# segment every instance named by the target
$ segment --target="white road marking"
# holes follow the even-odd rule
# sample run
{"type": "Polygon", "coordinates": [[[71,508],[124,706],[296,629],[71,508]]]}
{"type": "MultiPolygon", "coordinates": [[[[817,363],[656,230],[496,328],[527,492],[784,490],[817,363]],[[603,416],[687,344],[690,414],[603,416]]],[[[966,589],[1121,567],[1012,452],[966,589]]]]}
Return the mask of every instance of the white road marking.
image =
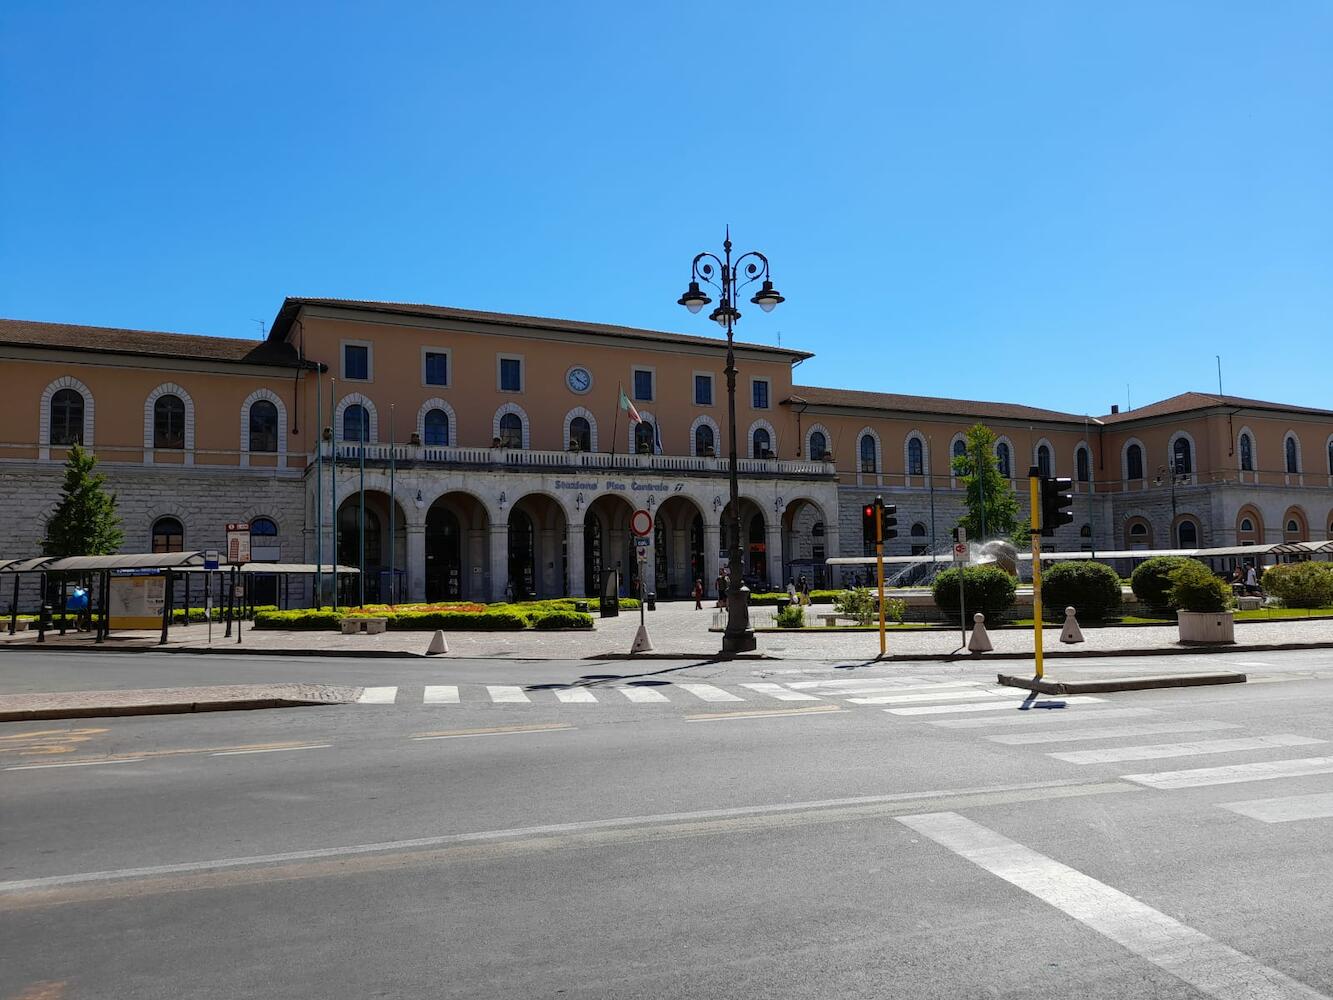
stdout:
{"type": "Polygon", "coordinates": [[[1257,667],[1261,668],[1272,667],[1274,664],[1264,661],[1234,661],[1234,665],[1249,668],[1253,668],[1257,667]]]}
{"type": "Polygon", "coordinates": [[[563,703],[598,703],[592,691],[585,688],[564,688],[554,690],[556,698],[563,703]]]}
{"type": "Polygon", "coordinates": [[[114,759],[102,761],[81,761],[58,763],[17,765],[5,767],[4,771],[17,771],[24,770],[108,765],[134,763],[142,761],[147,758],[134,758],[114,759]]]}
{"type": "Polygon", "coordinates": [[[1325,740],[1291,734],[1282,734],[1269,737],[1245,737],[1230,739],[1204,740],[1189,742],[1098,749],[1079,751],[1049,753],[1047,756],[1071,763],[1084,764],[1156,759],[1322,744],[1325,740]]]}
{"type": "Polygon", "coordinates": [[[1093,707],[1088,716],[1078,712],[1073,716],[1060,711],[1049,711],[1041,710],[1023,713],[1015,717],[1003,718],[928,720],[926,724],[939,727],[961,729],[973,729],[999,727],[1036,726],[1046,727],[1041,724],[1067,724],[1074,718],[1099,721],[1110,718],[1130,718],[1161,715],[1158,710],[1146,708],[1103,708],[1093,707]]]}
{"type": "Polygon", "coordinates": [[[394,686],[386,687],[367,687],[363,689],[363,693],[358,699],[358,704],[395,704],[398,688],[394,686]]]}
{"type": "Polygon", "coordinates": [[[1323,996],[1307,986],[1108,885],[1007,838],[956,813],[944,812],[897,817],[899,822],[1092,929],[1209,996],[1225,1000],[1312,1000],[1323,996]]]}
{"type": "Polygon", "coordinates": [[[745,699],[713,685],[702,683],[696,683],[676,682],[675,686],[685,690],[706,702],[744,702],[745,699]]]}
{"type": "Polygon", "coordinates": [[[460,704],[459,686],[455,685],[425,686],[424,704],[460,704]]]}
{"type": "Polygon", "coordinates": [[[1268,824],[1313,819],[1333,818],[1333,793],[1316,793],[1316,794],[1253,800],[1220,804],[1224,808],[1268,824]]]}
{"type": "Polygon", "coordinates": [[[1122,775],[1121,779],[1157,789],[1173,789],[1286,778],[1318,774],[1333,773],[1333,757],[1326,756],[1251,763],[1216,767],[1122,775]]]}
{"type": "Polygon", "coordinates": [[[520,686],[495,685],[487,685],[487,691],[493,703],[530,703],[530,699],[520,686]]]}
{"type": "Polygon", "coordinates": [[[868,705],[881,704],[899,704],[938,701],[963,701],[986,700],[1003,697],[1020,703],[1027,695],[1013,688],[994,689],[955,690],[919,693],[899,694],[888,694],[848,698],[849,702],[868,705]]]}
{"type": "MultiPolygon", "coordinates": [[[[1017,701],[1007,702],[999,703],[915,706],[884,709],[886,713],[904,716],[938,714],[1007,711],[1019,711],[1022,703],[1017,701]]],[[[1033,707],[1027,710],[1034,714],[1062,711],[1058,708],[1048,709],[1039,706],[1053,704],[1082,704],[1102,702],[1101,698],[1081,695],[1077,696],[1057,697],[1051,696],[1032,703],[1033,707]]]]}
{"type": "Polygon", "coordinates": [[[890,679],[865,679],[857,681],[794,682],[787,686],[804,691],[817,691],[828,696],[838,696],[902,693],[921,691],[967,689],[980,687],[985,682],[965,681],[910,683],[916,678],[904,678],[900,680],[890,679]]]}
{"type": "Polygon", "coordinates": [[[427,741],[498,736],[529,735],[535,735],[553,732],[576,731],[576,727],[568,725],[550,725],[535,729],[521,729],[484,732],[469,732],[447,733],[414,736],[410,738],[414,741],[427,741]]]}
{"type": "Polygon", "coordinates": [[[1021,745],[1066,742],[1186,732],[1200,732],[1226,730],[1240,728],[1238,724],[1210,721],[1193,722],[1173,722],[1136,724],[1113,726],[1089,726],[1079,729],[1063,729],[1052,732],[992,735],[985,737],[992,742],[1009,745],[1021,745]]]}
{"type": "Polygon", "coordinates": [[[852,688],[864,685],[876,685],[891,686],[922,682],[923,678],[903,676],[904,677],[868,678],[844,678],[824,680],[796,681],[790,682],[788,686],[798,689],[826,688],[832,690],[852,688]]]}
{"type": "Polygon", "coordinates": [[[329,748],[332,744],[313,744],[300,746],[240,750],[220,751],[212,752],[209,756],[226,756],[239,755],[262,754],[329,748]]]}
{"type": "Polygon", "coordinates": [[[653,703],[670,701],[665,695],[654,687],[644,687],[636,686],[615,688],[629,701],[637,703],[653,703]]]}
{"type": "Polygon", "coordinates": [[[782,701],[821,701],[817,696],[792,690],[788,687],[780,684],[767,682],[743,683],[741,686],[782,701]]]}
{"type": "Polygon", "coordinates": [[[592,830],[701,821],[878,805],[972,795],[998,795],[1056,789],[1079,789],[1087,785],[1066,779],[1005,785],[959,788],[734,807],[687,812],[643,815],[456,834],[440,835],[413,839],[312,849],[281,853],[79,873],[0,882],[0,895],[60,886],[289,862],[436,847],[450,844],[497,841],[592,830]]]}

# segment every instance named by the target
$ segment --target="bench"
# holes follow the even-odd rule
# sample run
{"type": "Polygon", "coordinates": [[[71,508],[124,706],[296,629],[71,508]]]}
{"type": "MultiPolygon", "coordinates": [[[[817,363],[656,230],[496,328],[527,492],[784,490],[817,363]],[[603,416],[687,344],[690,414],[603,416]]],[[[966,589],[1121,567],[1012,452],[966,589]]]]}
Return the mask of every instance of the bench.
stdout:
{"type": "Polygon", "coordinates": [[[840,619],[853,625],[858,624],[857,619],[851,616],[834,613],[828,614],[821,614],[817,616],[822,619],[825,627],[835,627],[840,619]]]}
{"type": "Polygon", "coordinates": [[[1238,610],[1257,610],[1261,608],[1263,600],[1260,596],[1247,595],[1236,597],[1238,610]]]}
{"type": "Polygon", "coordinates": [[[361,617],[341,618],[339,622],[342,635],[360,634],[377,634],[385,632],[387,628],[387,618],[361,617]]]}

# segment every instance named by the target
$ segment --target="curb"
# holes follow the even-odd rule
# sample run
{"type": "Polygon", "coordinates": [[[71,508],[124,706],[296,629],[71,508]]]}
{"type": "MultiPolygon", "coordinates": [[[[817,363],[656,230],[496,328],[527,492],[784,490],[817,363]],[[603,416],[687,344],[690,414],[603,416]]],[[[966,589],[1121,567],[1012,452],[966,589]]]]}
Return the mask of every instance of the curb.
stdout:
{"type": "Polygon", "coordinates": [[[0,712],[0,722],[24,722],[50,720],[150,715],[185,714],[202,712],[255,710],[320,705],[340,705],[348,702],[337,702],[282,698],[264,698],[220,701],[186,702],[112,706],[80,706],[65,708],[36,709],[0,712]]]}
{"type": "Polygon", "coordinates": [[[1239,683],[1247,683],[1247,674],[1234,672],[1208,673],[1147,676],[1109,680],[1055,681],[998,674],[999,684],[1047,694],[1068,695],[1083,693],[1098,693],[1239,683]]]}
{"type": "MultiPolygon", "coordinates": [[[[648,652],[623,654],[617,653],[608,653],[590,654],[582,659],[592,661],[625,660],[695,660],[711,663],[738,660],[781,660],[785,657],[762,653],[743,653],[728,655],[707,652],[693,653],[648,652]]],[[[485,657],[490,660],[498,657],[485,657]]],[[[534,659],[532,656],[524,659],[534,659]]]]}
{"type": "MultiPolygon", "coordinates": [[[[1137,649],[1091,650],[1057,650],[1044,652],[1044,660],[1064,659],[1226,654],[1321,649],[1333,649],[1333,642],[1279,643],[1244,645],[1231,644],[1227,645],[1177,647],[1145,647],[1137,649]]],[[[989,652],[977,654],[959,651],[945,654],[932,653],[915,655],[895,654],[873,657],[878,662],[900,661],[905,662],[945,662],[997,660],[1033,660],[1033,652],[989,652]]]]}
{"type": "Polygon", "coordinates": [[[73,646],[25,644],[0,644],[0,653],[10,648],[26,651],[132,654],[163,654],[284,656],[374,658],[426,658],[426,654],[407,651],[390,650],[310,649],[258,649],[232,643],[229,647],[213,646],[166,646],[99,646],[91,645],[73,646]]]}

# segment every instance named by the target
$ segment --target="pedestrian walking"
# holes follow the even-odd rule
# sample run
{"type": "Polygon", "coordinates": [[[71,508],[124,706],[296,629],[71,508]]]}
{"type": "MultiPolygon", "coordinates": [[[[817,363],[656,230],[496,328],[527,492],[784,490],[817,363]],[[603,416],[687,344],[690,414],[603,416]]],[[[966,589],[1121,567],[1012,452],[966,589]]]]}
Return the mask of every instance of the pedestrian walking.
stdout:
{"type": "Polygon", "coordinates": [[[717,607],[721,608],[725,606],[726,576],[720,573],[716,581],[717,593],[717,607]]]}
{"type": "Polygon", "coordinates": [[[796,604],[798,600],[797,590],[795,581],[790,578],[787,587],[787,592],[789,599],[792,604],[796,604]]]}
{"type": "Polygon", "coordinates": [[[1247,571],[1245,579],[1245,585],[1247,593],[1251,595],[1257,594],[1259,590],[1258,577],[1254,564],[1250,564],[1247,571]]]}
{"type": "Polygon", "coordinates": [[[801,574],[799,581],[799,588],[801,596],[801,603],[806,606],[810,606],[810,585],[808,579],[805,574],[801,574]]]}
{"type": "Polygon", "coordinates": [[[702,579],[700,578],[695,581],[693,589],[693,595],[695,602],[695,610],[702,610],[702,598],[705,592],[702,579]]]}

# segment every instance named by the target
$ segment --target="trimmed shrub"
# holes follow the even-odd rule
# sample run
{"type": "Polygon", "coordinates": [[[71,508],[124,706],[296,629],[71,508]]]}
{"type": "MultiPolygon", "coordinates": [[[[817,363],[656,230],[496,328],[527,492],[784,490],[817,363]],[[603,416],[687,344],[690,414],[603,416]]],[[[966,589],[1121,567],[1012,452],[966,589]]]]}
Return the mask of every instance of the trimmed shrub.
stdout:
{"type": "Polygon", "coordinates": [[[801,606],[793,604],[778,611],[775,616],[775,624],[780,628],[802,628],[805,624],[804,612],[801,606]]]}
{"type": "Polygon", "coordinates": [[[876,595],[866,588],[856,588],[851,590],[840,592],[834,602],[835,611],[839,614],[854,618],[858,624],[866,625],[877,618],[876,595]]]}
{"type": "Polygon", "coordinates": [[[1187,560],[1185,565],[1177,567],[1170,573],[1171,588],[1168,595],[1172,607],[1189,612],[1217,612],[1226,610],[1231,606],[1232,598],[1230,589],[1227,583],[1202,564],[1193,560],[1187,560]]]}
{"type": "Polygon", "coordinates": [[[884,604],[886,621],[887,620],[900,624],[904,621],[906,615],[907,607],[906,601],[900,599],[886,598],[884,604]]]}
{"type": "Polygon", "coordinates": [[[1274,565],[1263,573],[1262,586],[1265,592],[1280,601],[1285,607],[1307,609],[1333,607],[1333,563],[1300,562],[1274,565]]]}
{"type": "Polygon", "coordinates": [[[1042,600],[1047,615],[1062,619],[1065,606],[1074,606],[1080,620],[1101,620],[1111,611],[1118,609],[1122,602],[1121,584],[1118,575],[1113,568],[1103,563],[1088,561],[1069,561],[1058,563],[1042,575],[1042,600]]]}
{"type": "Polygon", "coordinates": [[[555,610],[533,617],[533,628],[540,630],[573,629],[588,630],[593,629],[593,621],[590,614],[571,611],[555,610]]]}
{"type": "Polygon", "coordinates": [[[393,630],[501,631],[522,630],[529,626],[529,616],[516,610],[495,608],[488,611],[477,613],[446,611],[431,611],[419,612],[401,611],[395,615],[388,616],[388,627],[393,630]]]}
{"type": "Polygon", "coordinates": [[[1002,569],[992,564],[948,569],[937,575],[933,587],[934,603],[947,619],[960,616],[959,573],[962,573],[964,597],[969,615],[978,612],[985,614],[987,623],[994,624],[1004,620],[1013,604],[1016,587],[1014,579],[1002,569]]]}
{"type": "Polygon", "coordinates": [[[339,620],[346,616],[331,611],[299,610],[279,611],[258,611],[255,616],[255,627],[261,629],[316,630],[337,630],[339,620]]]}
{"type": "Polygon", "coordinates": [[[1160,556],[1147,559],[1134,570],[1131,579],[1131,587],[1138,600],[1148,609],[1160,612],[1172,610],[1175,606],[1171,602],[1170,593],[1172,586],[1170,576],[1173,571],[1185,565],[1203,565],[1188,557],[1178,556],[1160,556]]]}

